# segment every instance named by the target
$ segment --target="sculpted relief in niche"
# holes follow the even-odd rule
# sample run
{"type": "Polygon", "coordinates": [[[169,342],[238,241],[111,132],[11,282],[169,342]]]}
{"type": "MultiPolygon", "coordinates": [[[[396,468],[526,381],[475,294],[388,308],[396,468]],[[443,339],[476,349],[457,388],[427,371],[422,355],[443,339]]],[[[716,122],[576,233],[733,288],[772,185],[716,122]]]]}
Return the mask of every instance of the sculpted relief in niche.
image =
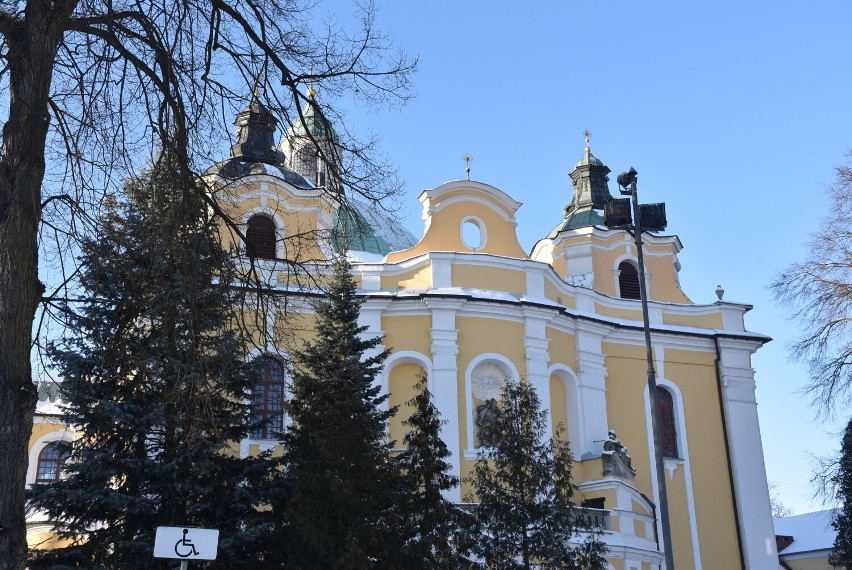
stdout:
{"type": "Polygon", "coordinates": [[[498,404],[502,396],[503,389],[511,378],[510,374],[503,365],[492,361],[487,361],[478,364],[472,372],[471,387],[474,405],[474,419],[476,447],[492,447],[496,439],[496,422],[500,412],[498,404]]]}

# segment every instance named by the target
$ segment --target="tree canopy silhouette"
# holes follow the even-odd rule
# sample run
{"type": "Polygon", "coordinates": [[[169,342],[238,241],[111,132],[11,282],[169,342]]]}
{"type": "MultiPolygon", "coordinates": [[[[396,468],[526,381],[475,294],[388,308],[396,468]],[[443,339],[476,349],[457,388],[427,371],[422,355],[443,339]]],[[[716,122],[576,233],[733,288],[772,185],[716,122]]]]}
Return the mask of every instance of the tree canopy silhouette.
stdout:
{"type": "MultiPolygon", "coordinates": [[[[416,63],[394,48],[388,37],[375,30],[372,5],[359,3],[337,24],[332,14],[316,14],[318,6],[308,0],[115,0],[31,0],[0,3],[0,91],[7,114],[0,149],[0,395],[0,509],[0,570],[21,569],[25,555],[24,494],[28,446],[37,395],[32,379],[33,324],[39,307],[73,300],[76,271],[73,262],[79,235],[97,233],[97,212],[106,193],[121,192],[121,178],[139,170],[156,149],[167,147],[188,173],[205,168],[219,151],[219,141],[227,141],[234,109],[242,107],[251,91],[261,91],[269,109],[283,121],[298,118],[304,104],[321,105],[301,91],[310,82],[322,91],[325,105],[348,95],[371,104],[405,101],[410,95],[410,77],[416,63]],[[39,270],[49,265],[55,272],[39,270]]],[[[340,174],[348,191],[382,199],[393,192],[393,177],[375,156],[372,141],[357,141],[329,106],[322,111],[340,127],[339,143],[348,159],[340,174]]],[[[50,325],[50,313],[42,313],[37,329],[50,325]]],[[[207,195],[210,208],[217,208],[216,200],[207,195]]]]}

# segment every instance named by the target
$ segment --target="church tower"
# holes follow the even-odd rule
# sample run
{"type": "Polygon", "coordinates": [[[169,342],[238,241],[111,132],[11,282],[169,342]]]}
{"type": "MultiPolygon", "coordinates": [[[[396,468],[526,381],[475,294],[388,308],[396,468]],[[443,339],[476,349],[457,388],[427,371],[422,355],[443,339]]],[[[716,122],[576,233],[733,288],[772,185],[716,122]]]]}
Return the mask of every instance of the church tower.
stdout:
{"type": "MultiPolygon", "coordinates": [[[[592,154],[589,143],[589,135],[587,131],[585,152],[571,173],[573,192],[571,202],[564,208],[564,218],[549,234],[534,245],[530,258],[550,264],[566,282],[614,297],[629,299],[639,299],[638,257],[632,236],[622,229],[610,229],[604,226],[604,204],[612,197],[608,185],[610,168],[592,154]]],[[[646,250],[645,275],[651,300],[689,304],[690,301],[680,288],[678,277],[680,266],[677,255],[683,247],[677,236],[646,232],[643,238],[646,250]]]]}
{"type": "Polygon", "coordinates": [[[311,84],[307,92],[308,100],[281,140],[280,148],[286,156],[288,167],[301,175],[317,187],[324,187],[336,194],[342,193],[340,177],[342,165],[342,150],[337,133],[316,102],[316,92],[311,84]]]}

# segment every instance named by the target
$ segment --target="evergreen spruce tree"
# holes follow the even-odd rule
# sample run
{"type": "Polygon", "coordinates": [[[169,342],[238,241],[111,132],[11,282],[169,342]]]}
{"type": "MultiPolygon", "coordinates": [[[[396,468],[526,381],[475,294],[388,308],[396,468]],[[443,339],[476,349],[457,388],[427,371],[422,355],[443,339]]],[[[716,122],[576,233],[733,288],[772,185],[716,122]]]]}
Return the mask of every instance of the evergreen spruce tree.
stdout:
{"type": "Polygon", "coordinates": [[[852,419],[844,431],[838,468],[832,480],[836,488],[837,496],[841,503],[832,525],[837,532],[830,560],[833,565],[845,568],[852,568],[852,419]]]}
{"type": "Polygon", "coordinates": [[[408,403],[414,410],[404,423],[410,428],[404,437],[406,448],[397,458],[404,491],[399,500],[401,514],[402,554],[405,568],[443,570],[463,567],[467,564],[465,543],[459,529],[472,523],[472,517],[456,505],[445,499],[443,493],[460,485],[458,478],[449,474],[451,465],[446,460],[452,455],[440,435],[441,425],[440,414],[433,404],[425,377],[421,377],[416,387],[417,395],[408,403]]]}
{"type": "Polygon", "coordinates": [[[266,500],[258,493],[272,461],[239,458],[232,448],[249,429],[246,401],[252,380],[250,369],[244,362],[247,338],[230,328],[235,308],[228,287],[228,259],[200,190],[164,153],[150,170],[125,184],[128,198],[105,214],[100,235],[83,243],[81,286],[86,302],[80,307],[66,307],[71,327],[67,336],[49,352],[63,379],[64,421],[80,430],[60,482],[34,486],[29,503],[57,522],[60,537],[71,542],[64,548],[34,554],[30,568],[173,569],[174,561],[152,558],[155,529],[159,526],[196,526],[220,529],[218,561],[212,564],[192,563],[201,568],[238,568],[259,552],[269,524],[269,513],[255,508],[266,500]]]}
{"type": "Polygon", "coordinates": [[[286,555],[286,568],[319,570],[385,568],[395,567],[390,558],[399,548],[395,538],[399,519],[394,513],[393,503],[399,492],[399,481],[390,457],[391,446],[386,437],[386,424],[393,411],[380,409],[387,397],[374,382],[387,355],[386,351],[367,354],[381,343],[379,338],[365,339],[359,335],[366,329],[357,325],[362,300],[357,297],[348,261],[341,259],[334,263],[334,271],[325,295],[316,305],[316,339],[294,355],[295,365],[291,400],[287,406],[290,422],[284,435],[284,510],[289,527],[282,551],[286,555]]]}
{"type": "Polygon", "coordinates": [[[479,501],[474,508],[475,522],[469,529],[469,536],[477,554],[489,569],[602,569],[607,566],[604,560],[605,546],[593,533],[577,546],[569,546],[569,540],[578,540],[578,531],[587,530],[573,502],[574,488],[571,481],[571,455],[567,443],[558,436],[548,439],[547,412],[541,410],[537,393],[528,382],[508,383],[503,392],[500,412],[497,417],[493,446],[481,452],[467,481],[474,491],[465,498],[471,502],[479,501]]]}

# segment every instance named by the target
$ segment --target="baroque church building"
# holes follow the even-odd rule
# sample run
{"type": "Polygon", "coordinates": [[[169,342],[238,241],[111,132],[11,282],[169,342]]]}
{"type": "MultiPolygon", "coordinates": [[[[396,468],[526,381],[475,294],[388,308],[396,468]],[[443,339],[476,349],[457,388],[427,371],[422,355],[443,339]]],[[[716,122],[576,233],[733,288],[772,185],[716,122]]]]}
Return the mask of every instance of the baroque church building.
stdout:
{"type": "MultiPolygon", "coordinates": [[[[267,349],[254,353],[265,362],[253,403],[255,413],[272,421],[240,444],[240,453],[251,454],[278,445],[271,435],[285,424],[281,404],[289,383],[285,357],[293,342],[311,336],[312,319],[298,271],[322,273],[331,257],[347,254],[365,301],[359,318],[367,334],[393,350],[379,379],[391,405],[401,408],[388,427],[391,441],[403,442],[406,407],[423,372],[445,424],[441,435],[450,450],[453,475],[467,476],[480,449],[488,445],[490,421],[505,382],[528,381],[535,387],[554,429],[562,424],[573,451],[577,499],[603,524],[608,562],[614,570],[650,570],[664,567],[663,549],[672,549],[677,568],[716,570],[779,568],[757,414],[751,355],[770,338],[746,329],[744,318],[751,306],[721,300],[710,305],[694,305],[679,285],[678,236],[645,234],[645,276],[639,275],[635,242],[628,232],[603,226],[603,205],[610,197],[609,168],[586,147],[570,176],[574,192],[561,220],[541,220],[554,228],[526,253],[516,235],[516,213],[522,204],[500,188],[472,180],[456,180],[421,192],[423,231],[419,239],[372,207],[347,195],[336,177],[341,153],[334,130],[310,101],[276,144],[276,120],[256,98],[237,118],[238,138],[228,158],[208,170],[204,178],[240,229],[226,238],[242,251],[258,278],[282,301],[257,310],[267,349]],[[672,541],[664,545],[658,519],[658,496],[639,282],[644,276],[647,285],[672,541]]],[[[64,453],[59,443],[74,436],[56,417],[55,388],[44,385],[31,445],[29,483],[57,478],[64,453]]],[[[32,544],[50,533],[50,525],[33,514],[29,526],[32,544]]],[[[448,497],[459,503],[469,490],[464,483],[448,497]]]]}

